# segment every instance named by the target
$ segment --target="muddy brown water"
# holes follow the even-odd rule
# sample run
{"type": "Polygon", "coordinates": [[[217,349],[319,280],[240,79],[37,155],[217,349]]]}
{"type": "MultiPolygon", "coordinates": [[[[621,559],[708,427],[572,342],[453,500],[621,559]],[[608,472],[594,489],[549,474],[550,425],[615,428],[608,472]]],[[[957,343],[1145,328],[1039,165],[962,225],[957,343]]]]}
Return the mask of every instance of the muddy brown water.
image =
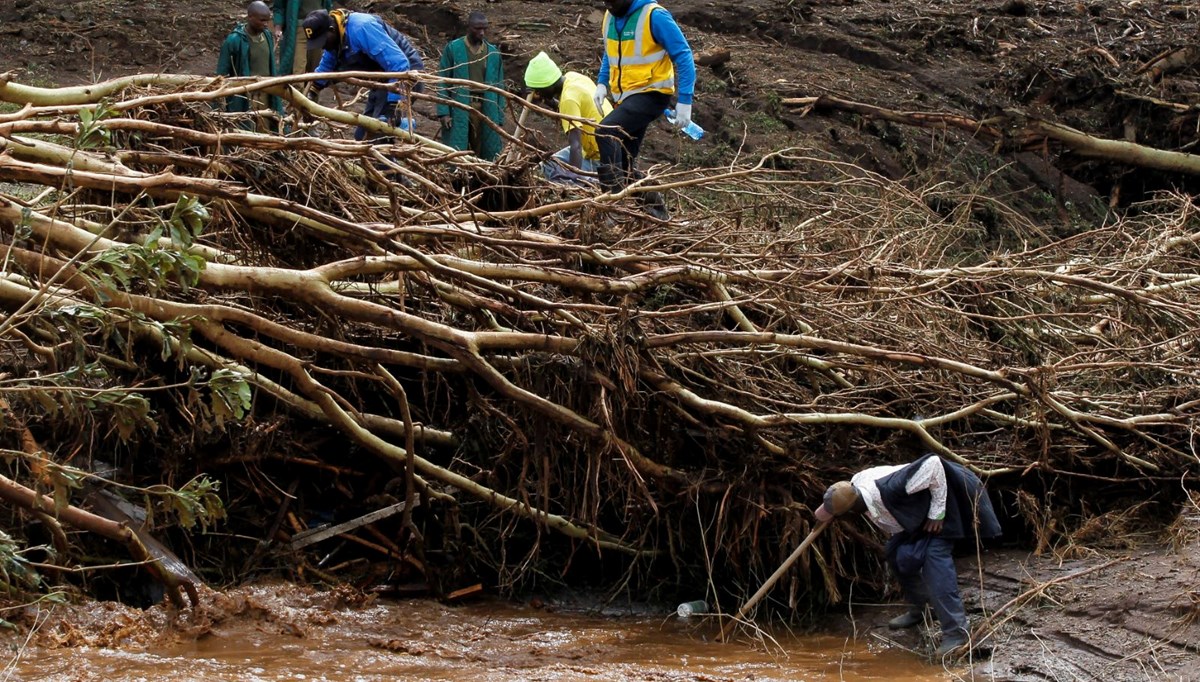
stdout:
{"type": "Polygon", "coordinates": [[[116,682],[153,680],[250,682],[289,680],[360,682],[389,680],[540,681],[598,680],[761,681],[881,680],[915,682],[950,679],[946,672],[922,662],[911,653],[871,640],[775,633],[776,646],[713,643],[716,625],[699,618],[682,619],[640,608],[640,615],[609,615],[554,604],[540,607],[490,600],[453,607],[425,600],[377,600],[362,606],[331,605],[316,594],[262,587],[247,589],[236,613],[226,614],[188,635],[185,621],[168,626],[167,621],[120,611],[75,613],[60,619],[48,613],[32,645],[21,646],[23,637],[8,643],[10,660],[0,680],[105,680],[116,682]],[[55,641],[71,645],[50,648],[55,641]]]}

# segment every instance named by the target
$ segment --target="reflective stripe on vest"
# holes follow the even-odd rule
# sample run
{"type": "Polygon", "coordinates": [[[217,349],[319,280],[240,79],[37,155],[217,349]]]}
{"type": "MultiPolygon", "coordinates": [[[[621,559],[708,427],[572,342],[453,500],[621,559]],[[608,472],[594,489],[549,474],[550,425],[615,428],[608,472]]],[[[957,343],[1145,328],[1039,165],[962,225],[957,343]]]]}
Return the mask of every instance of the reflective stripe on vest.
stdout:
{"type": "Polygon", "coordinates": [[[627,19],[618,33],[616,23],[609,12],[605,13],[602,26],[609,66],[609,90],[617,103],[634,94],[655,91],[671,94],[675,92],[673,64],[663,46],[657,43],[650,29],[651,14],[661,7],[656,3],[648,3],[627,19]]]}

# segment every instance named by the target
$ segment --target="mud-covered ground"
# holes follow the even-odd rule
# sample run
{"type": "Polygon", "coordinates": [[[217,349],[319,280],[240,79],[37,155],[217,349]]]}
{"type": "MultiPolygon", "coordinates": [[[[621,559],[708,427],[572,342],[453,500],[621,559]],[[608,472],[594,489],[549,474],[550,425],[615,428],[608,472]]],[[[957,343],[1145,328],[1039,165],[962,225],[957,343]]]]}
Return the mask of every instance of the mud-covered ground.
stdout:
{"type": "Polygon", "coordinates": [[[262,585],[205,593],[201,609],[180,614],[161,604],[145,611],[116,604],[34,605],[9,616],[27,633],[10,638],[9,680],[244,680],[248,679],[387,680],[668,680],[713,682],[795,680],[886,680],[897,682],[944,680],[997,680],[1039,682],[1045,680],[1195,680],[1199,665],[1200,548],[1195,537],[1184,534],[1179,547],[1080,553],[1077,559],[1054,553],[1036,556],[1010,551],[960,561],[960,580],[971,616],[985,636],[974,659],[939,662],[928,660],[925,631],[888,631],[885,621],[903,610],[899,605],[850,602],[849,617],[818,633],[800,635],[777,629],[771,639],[716,644],[717,620],[675,618],[667,605],[608,604],[596,596],[566,601],[537,595],[518,603],[483,599],[456,605],[378,599],[345,587],[322,592],[302,587],[262,585]]]}
{"type": "Polygon", "coordinates": [[[1193,680],[1200,674],[1200,624],[1196,623],[1200,614],[1200,549],[1194,542],[1176,549],[1141,547],[1123,552],[1086,552],[1078,558],[1002,556],[985,562],[981,570],[973,561],[960,565],[960,575],[968,600],[977,603],[981,595],[1000,627],[985,645],[994,651],[991,662],[976,668],[983,680],[1193,680]]]}
{"type": "MultiPolygon", "coordinates": [[[[659,130],[650,135],[645,161],[710,167],[793,145],[894,178],[965,183],[1016,207],[1054,231],[1078,222],[1103,220],[1110,206],[1125,207],[1158,189],[1176,186],[1196,192],[1196,181],[1070,157],[1049,146],[1039,152],[1000,152],[959,132],[918,129],[846,114],[810,112],[785,106],[784,99],[826,94],[899,110],[957,113],[977,119],[1016,108],[1107,138],[1132,140],[1166,149],[1195,151],[1200,83],[1195,65],[1151,82],[1141,68],[1159,53],[1197,42],[1200,11],[1191,3],[1154,1],[786,0],[665,0],[700,54],[729,50],[729,61],[699,68],[695,117],[710,134],[697,144],[659,130]]],[[[1199,551],[1187,517],[1171,533],[1117,538],[1118,530],[1100,528],[1090,546],[988,554],[980,568],[967,559],[961,566],[962,583],[976,619],[1001,624],[985,645],[994,653],[990,663],[953,669],[955,675],[979,680],[1084,680],[1197,679],[1200,675],[1199,551]]],[[[67,85],[141,72],[211,73],[222,39],[244,11],[239,0],[170,3],[157,0],[8,0],[0,4],[0,60],[20,83],[67,85]]],[[[487,3],[371,2],[349,1],[350,8],[378,12],[414,37],[432,62],[445,42],[461,33],[460,18],[470,9],[482,9],[491,17],[491,39],[502,45],[508,79],[518,86],[526,61],[540,49],[553,54],[563,67],[594,74],[597,63],[599,3],[501,0],[487,3]]],[[[917,635],[888,633],[878,627],[895,609],[855,609],[854,627],[860,635],[918,649],[917,635]]],[[[432,111],[425,107],[418,131],[433,132],[432,111]]],[[[561,144],[551,126],[541,125],[548,144],[561,144]]]]}
{"type": "Polygon", "coordinates": [[[496,682],[552,682],[646,680],[666,682],[756,680],[762,682],[790,682],[794,680],[887,680],[891,682],[936,682],[946,675],[898,649],[832,635],[803,637],[776,631],[776,645],[768,648],[714,642],[715,621],[703,617],[677,618],[668,606],[568,602],[539,598],[517,603],[486,598],[452,606],[417,600],[362,599],[348,591],[319,592],[300,586],[265,584],[243,587],[208,600],[202,613],[168,623],[168,613],[158,608],[145,612],[87,604],[47,614],[33,644],[10,667],[19,679],[64,682],[101,679],[110,682],[167,679],[182,682],[304,680],[335,682],[443,681],[496,682]]]}
{"type": "MultiPolygon", "coordinates": [[[[651,136],[645,159],[707,167],[793,145],[855,163],[893,178],[920,176],[931,182],[947,179],[976,184],[980,190],[1047,220],[1099,220],[1109,202],[1126,205],[1182,179],[1062,156],[1052,146],[1032,153],[999,153],[959,132],[931,132],[844,114],[817,115],[783,105],[785,98],[828,94],[898,110],[949,112],[979,119],[1015,108],[1106,138],[1131,140],[1161,148],[1189,150],[1198,137],[1193,105],[1200,96],[1196,65],[1151,82],[1143,69],[1157,54],[1196,43],[1199,10],[1191,3],[1150,0],[994,0],[713,0],[668,4],[699,54],[729,50],[730,60],[699,68],[695,118],[710,134],[699,144],[662,132],[651,136]]],[[[210,73],[215,66],[221,40],[244,12],[241,2],[220,0],[174,3],[157,0],[13,0],[0,5],[0,57],[7,68],[24,69],[23,80],[68,84],[141,72],[210,73]]],[[[598,63],[600,3],[583,1],[399,2],[347,0],[349,8],[377,12],[408,33],[435,64],[442,44],[461,33],[460,18],[470,9],[483,9],[491,19],[490,38],[504,49],[507,79],[519,86],[527,59],[544,49],[565,67],[594,75],[598,63]]],[[[545,126],[551,144],[561,144],[551,127],[545,126]]],[[[432,120],[425,120],[424,132],[436,130],[432,120]]]]}

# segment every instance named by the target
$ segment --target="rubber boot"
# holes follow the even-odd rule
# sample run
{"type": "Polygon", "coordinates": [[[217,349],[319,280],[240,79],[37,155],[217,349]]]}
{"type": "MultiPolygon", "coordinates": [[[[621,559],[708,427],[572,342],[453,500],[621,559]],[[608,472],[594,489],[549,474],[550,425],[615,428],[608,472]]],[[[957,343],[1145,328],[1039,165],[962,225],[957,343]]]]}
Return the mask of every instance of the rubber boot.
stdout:
{"type": "Polygon", "coordinates": [[[943,632],[942,641],[934,652],[934,656],[935,660],[940,660],[949,655],[966,646],[969,642],[969,635],[964,629],[956,629],[949,632],[943,632]]]}
{"type": "Polygon", "coordinates": [[[916,609],[914,608],[897,617],[890,619],[887,624],[890,629],[905,629],[917,626],[924,621],[924,615],[923,610],[916,609]]]}
{"type": "Polygon", "coordinates": [[[607,193],[614,193],[618,192],[623,188],[618,175],[619,171],[616,167],[610,164],[602,164],[597,169],[597,173],[600,186],[607,193]]]}
{"type": "Polygon", "coordinates": [[[659,191],[652,191],[639,194],[638,199],[647,214],[659,220],[665,221],[670,220],[670,215],[667,210],[664,197],[659,191]]]}

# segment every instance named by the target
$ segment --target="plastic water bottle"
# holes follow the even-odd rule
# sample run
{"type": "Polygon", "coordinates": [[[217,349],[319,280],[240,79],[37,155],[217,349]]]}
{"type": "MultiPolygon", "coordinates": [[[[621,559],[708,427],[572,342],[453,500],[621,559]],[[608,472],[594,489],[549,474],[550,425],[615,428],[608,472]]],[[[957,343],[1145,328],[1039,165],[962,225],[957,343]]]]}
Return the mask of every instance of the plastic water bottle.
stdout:
{"type": "MultiPolygon", "coordinates": [[[[684,134],[694,140],[700,140],[704,135],[706,131],[694,121],[690,121],[689,124],[681,129],[684,134]]],[[[676,117],[675,110],[671,109],[665,109],[664,114],[673,127],[675,125],[676,117]]]]}
{"type": "Polygon", "coordinates": [[[693,615],[708,613],[708,606],[705,600],[696,600],[682,603],[677,608],[677,616],[681,618],[687,618],[693,615]]]}
{"type": "Polygon", "coordinates": [[[379,116],[378,120],[386,125],[395,127],[411,133],[413,131],[412,120],[406,117],[400,118],[394,122],[386,115],[384,116],[379,116]]]}

